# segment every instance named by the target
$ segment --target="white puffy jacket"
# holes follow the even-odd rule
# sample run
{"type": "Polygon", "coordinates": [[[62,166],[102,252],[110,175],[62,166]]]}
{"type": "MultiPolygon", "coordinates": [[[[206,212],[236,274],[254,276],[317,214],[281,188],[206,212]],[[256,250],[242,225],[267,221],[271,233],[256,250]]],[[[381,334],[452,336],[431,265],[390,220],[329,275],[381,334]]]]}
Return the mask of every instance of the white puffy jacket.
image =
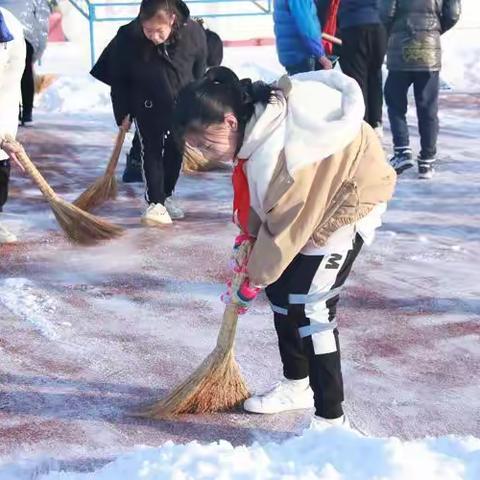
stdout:
{"type": "Polygon", "coordinates": [[[38,60],[42,55],[46,47],[49,27],[49,23],[50,9],[47,0],[0,0],[0,6],[5,8],[15,15],[22,24],[24,28],[25,39],[32,45],[34,52],[34,61],[38,60]]]}
{"type": "MultiPolygon", "coordinates": [[[[21,97],[21,92],[20,88],[22,75],[25,68],[26,49],[22,25],[8,10],[0,7],[6,26],[14,38],[12,41],[0,44],[0,140],[7,134],[15,136],[17,131],[18,123],[19,106],[21,97]]],[[[0,160],[4,160],[9,157],[4,151],[0,149],[0,160]]]]}

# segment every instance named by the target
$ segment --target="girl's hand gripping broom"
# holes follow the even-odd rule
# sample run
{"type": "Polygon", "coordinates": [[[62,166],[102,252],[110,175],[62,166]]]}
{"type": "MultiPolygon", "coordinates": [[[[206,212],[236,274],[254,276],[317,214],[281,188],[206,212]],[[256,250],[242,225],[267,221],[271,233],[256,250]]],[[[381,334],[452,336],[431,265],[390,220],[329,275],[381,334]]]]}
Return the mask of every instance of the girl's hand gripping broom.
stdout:
{"type": "Polygon", "coordinates": [[[130,128],[131,124],[128,115],[124,120],[118,131],[113,151],[104,174],[100,177],[89,187],[74,201],[74,205],[85,211],[89,211],[101,205],[106,201],[111,199],[115,199],[117,195],[117,183],[115,173],[126,135],[130,128]]]}
{"type": "MultiPolygon", "coordinates": [[[[249,393],[234,357],[234,344],[238,315],[238,307],[231,303],[226,306],[220,331],[218,335],[216,347],[197,369],[182,384],[178,386],[166,397],[139,414],[139,416],[149,418],[157,418],[168,417],[188,413],[208,413],[228,410],[237,406],[248,397],[249,393]]],[[[245,265],[248,258],[252,245],[250,241],[244,241],[236,251],[235,260],[238,265],[245,265]]],[[[232,283],[232,289],[238,288],[243,282],[246,276],[244,268],[235,273],[232,283]]]]}
{"type": "MultiPolygon", "coordinates": [[[[77,207],[67,202],[58,196],[40,173],[28,156],[22,146],[18,144],[20,148],[19,152],[15,154],[16,159],[37,185],[44,196],[49,203],[54,214],[59,224],[69,239],[76,243],[83,244],[93,244],[100,240],[109,239],[120,236],[124,230],[120,227],[112,224],[100,218],[96,217],[81,210],[77,207]]],[[[17,143],[12,137],[7,137],[7,141],[11,143],[17,143]]]]}

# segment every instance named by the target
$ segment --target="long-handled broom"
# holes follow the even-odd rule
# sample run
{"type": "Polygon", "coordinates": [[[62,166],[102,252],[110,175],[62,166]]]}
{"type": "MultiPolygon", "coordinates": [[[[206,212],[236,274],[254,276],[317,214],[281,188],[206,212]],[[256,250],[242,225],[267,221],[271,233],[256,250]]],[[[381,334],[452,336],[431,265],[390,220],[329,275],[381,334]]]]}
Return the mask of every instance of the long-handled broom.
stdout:
{"type": "Polygon", "coordinates": [[[104,174],[100,177],[90,186],[74,201],[74,205],[85,211],[89,211],[101,205],[106,201],[111,199],[115,199],[117,195],[117,184],[115,172],[122,149],[126,135],[130,127],[130,122],[128,118],[125,118],[118,131],[113,151],[104,174]]]}
{"type": "MultiPolygon", "coordinates": [[[[208,413],[228,410],[238,405],[250,395],[234,357],[234,344],[238,315],[237,307],[231,304],[226,306],[220,331],[218,335],[216,347],[195,371],[191,374],[189,378],[177,387],[166,397],[137,415],[148,418],[163,418],[188,413],[208,413]]],[[[241,266],[249,254],[252,245],[248,241],[240,246],[236,256],[237,263],[241,266]]],[[[232,288],[239,288],[245,277],[245,273],[240,272],[235,274],[232,283],[232,288]]]]}
{"type": "MultiPolygon", "coordinates": [[[[15,155],[18,161],[35,182],[46,199],[49,203],[54,214],[59,224],[69,239],[76,243],[88,245],[93,244],[100,240],[110,239],[121,235],[124,230],[120,227],[112,224],[102,219],[92,215],[67,202],[58,196],[40,173],[28,156],[22,146],[21,152],[15,155]]],[[[11,137],[7,137],[7,142],[17,142],[11,137]]]]}
{"type": "Polygon", "coordinates": [[[184,173],[204,172],[214,170],[224,170],[232,167],[224,162],[214,161],[208,160],[198,149],[194,148],[187,144],[186,143],[183,158],[182,168],[184,173]]]}

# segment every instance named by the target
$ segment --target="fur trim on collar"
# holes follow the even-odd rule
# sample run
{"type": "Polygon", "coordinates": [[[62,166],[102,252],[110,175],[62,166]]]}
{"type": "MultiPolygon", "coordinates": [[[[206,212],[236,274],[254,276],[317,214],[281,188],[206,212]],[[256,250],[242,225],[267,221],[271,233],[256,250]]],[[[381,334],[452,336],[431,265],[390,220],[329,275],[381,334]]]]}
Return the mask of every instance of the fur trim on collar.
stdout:
{"type": "Polygon", "coordinates": [[[284,76],[276,83],[283,93],[266,106],[257,105],[255,114],[247,127],[243,144],[238,156],[242,158],[251,158],[260,145],[267,143],[272,134],[286,119],[284,145],[288,171],[292,175],[298,169],[311,163],[317,162],[346,147],[356,136],[360,130],[365,110],[362,92],[356,82],[342,73],[331,70],[302,73],[289,78],[284,76]]]}

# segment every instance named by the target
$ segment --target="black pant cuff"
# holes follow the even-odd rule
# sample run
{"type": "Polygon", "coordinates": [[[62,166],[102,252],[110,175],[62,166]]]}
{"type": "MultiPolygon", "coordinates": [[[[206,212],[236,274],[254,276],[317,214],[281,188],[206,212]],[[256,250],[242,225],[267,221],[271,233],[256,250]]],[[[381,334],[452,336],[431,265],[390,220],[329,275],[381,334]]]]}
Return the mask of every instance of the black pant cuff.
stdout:
{"type": "Polygon", "coordinates": [[[323,418],[330,419],[335,419],[341,417],[344,413],[343,409],[341,404],[327,408],[316,408],[315,413],[315,415],[323,418]]]}
{"type": "Polygon", "coordinates": [[[296,370],[294,371],[290,370],[288,371],[284,370],[284,377],[288,380],[301,380],[306,378],[309,376],[309,372],[304,370],[296,370]]]}

